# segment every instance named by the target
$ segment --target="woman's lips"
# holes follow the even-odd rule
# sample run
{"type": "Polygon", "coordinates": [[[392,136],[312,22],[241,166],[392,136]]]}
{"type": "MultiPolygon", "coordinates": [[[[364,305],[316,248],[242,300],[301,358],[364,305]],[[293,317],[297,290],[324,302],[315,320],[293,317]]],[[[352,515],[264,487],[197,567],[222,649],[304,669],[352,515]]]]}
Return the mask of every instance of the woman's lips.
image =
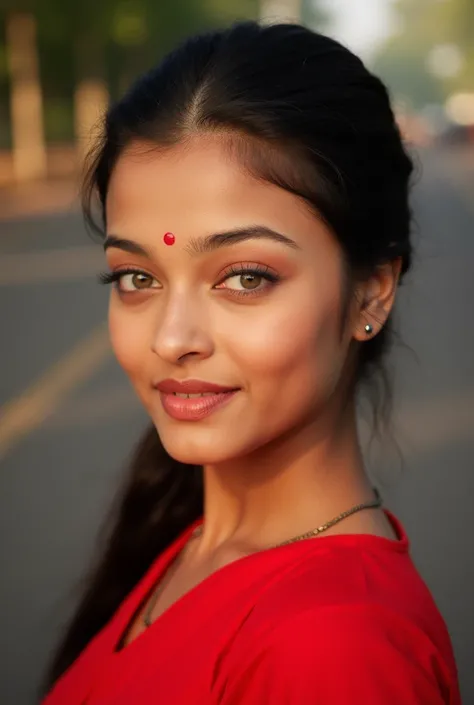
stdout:
{"type": "Polygon", "coordinates": [[[231,391],[207,394],[199,397],[181,397],[175,394],[160,392],[160,398],[164,409],[168,415],[177,420],[198,421],[210,415],[216,410],[221,408],[229,402],[239,390],[231,390],[231,391]]]}

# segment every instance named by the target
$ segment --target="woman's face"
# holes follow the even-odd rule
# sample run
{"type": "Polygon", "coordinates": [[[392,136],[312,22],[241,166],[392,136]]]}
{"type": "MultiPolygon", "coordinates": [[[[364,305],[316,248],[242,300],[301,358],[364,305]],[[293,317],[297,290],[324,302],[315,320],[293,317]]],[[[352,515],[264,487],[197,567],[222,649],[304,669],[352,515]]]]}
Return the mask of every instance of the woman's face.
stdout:
{"type": "Polygon", "coordinates": [[[343,285],[343,259],[337,240],[300,199],[278,187],[253,178],[230,155],[219,139],[209,137],[163,151],[129,149],[118,161],[111,180],[107,201],[107,259],[111,273],[125,272],[111,292],[109,320],[113,349],[156,427],[168,453],[184,463],[210,464],[242,457],[284,434],[314,421],[336,389],[344,367],[352,334],[349,330],[341,340],[340,322],[343,285]],[[223,405],[198,420],[176,419],[165,410],[157,384],[166,379],[182,380],[196,379],[238,389],[223,405]],[[217,233],[234,233],[234,237],[217,239],[212,247],[202,248],[205,239],[217,233]],[[174,244],[168,245],[162,240],[166,232],[174,234],[174,244]],[[269,236],[271,232],[285,236],[278,241],[269,236]]]}

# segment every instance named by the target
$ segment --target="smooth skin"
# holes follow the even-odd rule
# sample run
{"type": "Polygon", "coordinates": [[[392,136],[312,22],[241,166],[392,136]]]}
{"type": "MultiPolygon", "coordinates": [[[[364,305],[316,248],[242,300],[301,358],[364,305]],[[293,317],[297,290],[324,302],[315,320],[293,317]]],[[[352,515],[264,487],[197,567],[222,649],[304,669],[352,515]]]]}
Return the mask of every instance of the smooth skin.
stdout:
{"type": "MultiPolygon", "coordinates": [[[[154,619],[192,587],[233,560],[281,542],[323,524],[354,505],[374,499],[358,441],[354,404],[342,404],[354,347],[370,338],[363,327],[369,322],[377,336],[393,306],[402,260],[381,266],[370,279],[355,285],[346,326],[341,335],[344,282],[343,254],[335,237],[302,199],[251,174],[237,158],[232,159],[221,135],[200,135],[172,148],[160,149],[136,142],[122,154],[113,172],[106,204],[107,235],[112,238],[105,250],[110,271],[139,270],[122,276],[111,292],[109,317],[111,338],[115,354],[151,418],[168,453],[181,462],[203,465],[205,494],[203,536],[190,542],[164,578],[162,592],[153,613],[154,619]],[[231,402],[200,421],[177,421],[167,415],[154,385],[165,378],[198,379],[240,389],[231,402]],[[253,237],[198,254],[192,251],[206,237],[225,232],[252,228],[253,237]],[[278,279],[270,282],[261,274],[246,277],[232,272],[256,268],[278,279]],[[264,228],[284,235],[291,243],[277,242],[260,234],[264,228]],[[175,244],[167,247],[162,238],[167,231],[175,234],[175,244]]],[[[343,520],[314,540],[331,534],[366,533],[397,539],[382,509],[367,509],[343,520]]],[[[125,641],[135,638],[143,628],[139,614],[125,641]]]]}

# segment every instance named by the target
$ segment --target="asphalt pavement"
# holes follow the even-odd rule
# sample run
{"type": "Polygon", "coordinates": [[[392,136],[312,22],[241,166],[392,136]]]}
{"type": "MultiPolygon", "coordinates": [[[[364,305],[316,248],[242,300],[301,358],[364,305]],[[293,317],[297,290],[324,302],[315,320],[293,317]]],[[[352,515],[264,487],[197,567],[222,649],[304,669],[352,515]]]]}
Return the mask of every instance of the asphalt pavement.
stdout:
{"type": "MultiPolygon", "coordinates": [[[[19,206],[0,222],[0,528],[3,576],[0,586],[0,634],[4,637],[0,673],[0,702],[4,705],[32,705],[41,673],[74,601],[77,586],[96,542],[97,533],[146,418],[111,353],[106,330],[107,292],[96,281],[103,264],[102,248],[85,232],[79,212],[65,198],[58,213],[40,206],[25,214],[19,206]]],[[[401,342],[390,357],[395,379],[396,401],[393,431],[404,461],[393,446],[374,447],[366,461],[387,505],[397,514],[410,535],[414,560],[428,584],[447,623],[455,649],[465,703],[474,703],[472,657],[474,646],[474,380],[474,159],[456,152],[424,152],[414,193],[416,263],[399,295],[397,318],[401,342]]]]}

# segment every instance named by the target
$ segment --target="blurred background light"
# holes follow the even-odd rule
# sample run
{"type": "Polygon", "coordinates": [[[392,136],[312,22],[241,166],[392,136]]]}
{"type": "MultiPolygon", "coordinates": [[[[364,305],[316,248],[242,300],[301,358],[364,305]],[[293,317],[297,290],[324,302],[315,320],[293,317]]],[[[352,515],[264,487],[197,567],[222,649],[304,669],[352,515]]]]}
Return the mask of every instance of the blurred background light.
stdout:
{"type": "Polygon", "coordinates": [[[454,122],[460,125],[474,125],[474,92],[470,93],[457,93],[449,97],[446,103],[446,112],[449,118],[454,122]]]}
{"type": "Polygon", "coordinates": [[[442,79],[447,78],[451,78],[459,74],[464,62],[462,54],[458,46],[451,44],[441,44],[432,48],[428,55],[426,60],[428,69],[433,75],[442,79]]]}

